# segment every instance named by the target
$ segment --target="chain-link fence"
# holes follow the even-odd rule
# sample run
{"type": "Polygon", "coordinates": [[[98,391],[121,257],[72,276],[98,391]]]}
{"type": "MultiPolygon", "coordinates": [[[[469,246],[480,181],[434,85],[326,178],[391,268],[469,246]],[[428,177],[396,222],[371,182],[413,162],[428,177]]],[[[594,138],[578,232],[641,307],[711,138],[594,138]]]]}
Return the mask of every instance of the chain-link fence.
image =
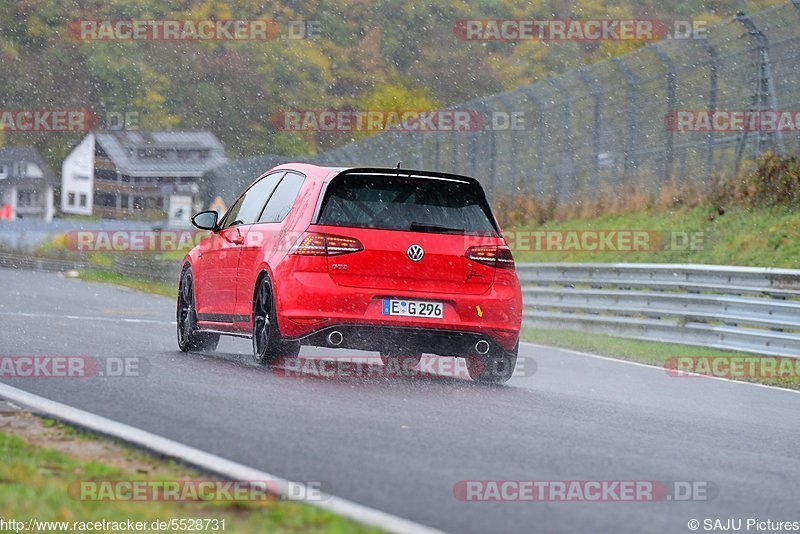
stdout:
{"type": "Polygon", "coordinates": [[[523,194],[561,199],[593,197],[600,193],[611,194],[628,188],[656,193],[666,184],[689,185],[702,190],[713,176],[734,174],[741,160],[770,149],[780,154],[799,151],[800,126],[783,125],[781,129],[687,128],[680,132],[673,121],[677,112],[695,111],[710,117],[725,111],[792,112],[785,117],[797,117],[800,106],[800,0],[748,15],[742,14],[708,29],[704,38],[662,40],[625,55],[566,73],[516,90],[474,100],[452,109],[478,110],[489,122],[498,114],[523,113],[524,125],[522,129],[485,127],[475,131],[449,132],[387,131],[316,156],[314,162],[332,165],[372,165],[432,169],[472,175],[482,181],[491,199],[523,194]]]}

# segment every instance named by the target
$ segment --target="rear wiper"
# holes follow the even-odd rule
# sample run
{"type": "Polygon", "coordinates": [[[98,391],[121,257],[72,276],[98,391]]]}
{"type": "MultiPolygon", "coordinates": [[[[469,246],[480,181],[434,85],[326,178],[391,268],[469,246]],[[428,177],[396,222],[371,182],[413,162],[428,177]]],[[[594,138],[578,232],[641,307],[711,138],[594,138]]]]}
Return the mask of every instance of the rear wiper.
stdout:
{"type": "Polygon", "coordinates": [[[412,222],[410,226],[410,231],[434,232],[449,233],[459,234],[463,234],[467,231],[462,228],[456,228],[412,222]]]}

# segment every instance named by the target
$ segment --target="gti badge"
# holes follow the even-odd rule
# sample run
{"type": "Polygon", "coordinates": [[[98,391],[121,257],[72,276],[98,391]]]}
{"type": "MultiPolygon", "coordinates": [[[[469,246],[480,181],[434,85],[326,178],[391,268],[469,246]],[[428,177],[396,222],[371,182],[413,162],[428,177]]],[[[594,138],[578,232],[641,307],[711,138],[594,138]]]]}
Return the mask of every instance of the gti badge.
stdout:
{"type": "Polygon", "coordinates": [[[414,262],[418,262],[422,259],[424,255],[424,251],[420,245],[412,244],[407,250],[407,255],[410,260],[414,262]]]}

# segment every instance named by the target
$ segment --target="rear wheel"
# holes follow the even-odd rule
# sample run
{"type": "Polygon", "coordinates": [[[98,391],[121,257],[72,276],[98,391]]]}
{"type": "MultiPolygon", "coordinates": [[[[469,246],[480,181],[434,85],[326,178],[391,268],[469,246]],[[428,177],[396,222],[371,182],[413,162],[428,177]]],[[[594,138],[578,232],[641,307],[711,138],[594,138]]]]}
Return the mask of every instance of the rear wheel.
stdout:
{"type": "Polygon", "coordinates": [[[185,352],[192,351],[215,351],[219,341],[219,335],[209,333],[199,332],[197,326],[197,319],[194,301],[193,278],[191,267],[187,267],[183,271],[179,285],[177,308],[177,331],[178,345],[181,351],[185,352]]]}
{"type": "Polygon", "coordinates": [[[513,374],[516,364],[519,344],[517,344],[512,351],[506,351],[499,347],[494,346],[490,349],[489,353],[483,356],[467,357],[467,367],[470,377],[477,382],[492,383],[498,384],[503,383],[509,380],[513,374]]]}
{"type": "Polygon", "coordinates": [[[292,358],[299,354],[300,346],[299,342],[289,342],[281,339],[277,326],[273,288],[268,277],[264,276],[257,286],[253,308],[253,357],[256,362],[262,365],[272,364],[281,357],[292,358]]]}

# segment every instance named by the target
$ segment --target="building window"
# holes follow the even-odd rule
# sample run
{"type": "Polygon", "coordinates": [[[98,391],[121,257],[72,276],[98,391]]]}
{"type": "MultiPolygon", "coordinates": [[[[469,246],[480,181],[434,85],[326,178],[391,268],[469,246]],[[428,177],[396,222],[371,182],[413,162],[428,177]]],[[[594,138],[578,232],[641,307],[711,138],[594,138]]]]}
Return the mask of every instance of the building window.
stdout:
{"type": "Polygon", "coordinates": [[[80,207],[86,207],[87,205],[87,195],[85,194],[80,194],[80,207]]]}
{"type": "Polygon", "coordinates": [[[101,207],[105,207],[116,208],[116,196],[114,193],[98,191],[94,196],[94,205],[101,207]]]}
{"type": "Polygon", "coordinates": [[[38,192],[34,190],[19,190],[18,192],[17,205],[20,207],[33,207],[38,205],[38,192]]]}
{"type": "Polygon", "coordinates": [[[27,176],[27,163],[25,162],[17,162],[15,165],[15,176],[19,178],[23,178],[27,176]]]}
{"type": "Polygon", "coordinates": [[[75,180],[82,181],[88,181],[89,178],[88,175],[74,175],[75,180]]]}
{"type": "Polygon", "coordinates": [[[75,204],[75,193],[70,192],[68,195],[67,204],[70,206],[74,206],[75,204]]]}
{"type": "Polygon", "coordinates": [[[0,179],[4,179],[8,177],[8,170],[5,164],[0,164],[0,179]]]}
{"type": "MultiPolygon", "coordinates": [[[[111,170],[107,169],[95,169],[95,179],[99,180],[108,181],[117,181],[117,175],[116,171],[111,170]]],[[[88,181],[88,176],[86,178],[88,181]]]]}

